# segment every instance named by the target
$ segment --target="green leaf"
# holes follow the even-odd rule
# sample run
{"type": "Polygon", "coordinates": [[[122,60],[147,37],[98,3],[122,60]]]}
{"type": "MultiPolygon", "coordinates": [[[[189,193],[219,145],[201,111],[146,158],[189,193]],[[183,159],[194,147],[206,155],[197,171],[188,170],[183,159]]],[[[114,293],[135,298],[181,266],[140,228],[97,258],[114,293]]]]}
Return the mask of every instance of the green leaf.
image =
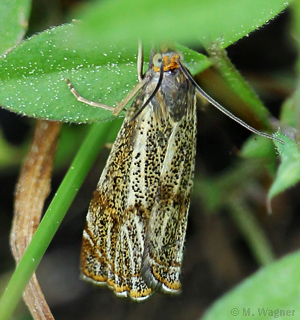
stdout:
{"type": "Polygon", "coordinates": [[[201,319],[204,320],[214,320],[218,319],[227,320],[242,320],[247,319],[258,320],[277,319],[281,315],[280,319],[297,318],[300,312],[299,284],[300,280],[299,266],[300,262],[300,251],[283,258],[276,262],[262,269],[215,303],[201,319]],[[282,315],[285,311],[285,316],[282,315]]]}
{"type": "Polygon", "coordinates": [[[281,158],[281,162],[278,169],[276,177],[269,191],[268,196],[269,203],[272,199],[272,198],[280,193],[293,186],[300,181],[300,152],[296,142],[279,132],[275,136],[281,139],[286,143],[284,144],[274,141],[281,158]]]}
{"type": "Polygon", "coordinates": [[[108,99],[106,95],[110,92],[115,101],[125,94],[134,85],[136,76],[136,69],[133,55],[128,53],[124,50],[118,50],[114,47],[110,52],[106,53],[94,45],[84,47],[68,40],[69,35],[72,34],[73,25],[63,25],[63,26],[51,29],[32,37],[17,47],[0,61],[0,104],[7,107],[11,110],[28,116],[54,120],[60,120],[72,122],[85,122],[111,118],[111,113],[98,108],[93,108],[77,102],[65,83],[65,79],[69,78],[82,94],[91,99],[97,101],[101,95],[102,103],[112,103],[112,98],[108,99]],[[120,86],[124,92],[120,91],[120,86]]]}
{"type": "MultiPolygon", "coordinates": [[[[137,82],[136,61],[137,44],[135,50],[111,46],[110,50],[105,52],[95,43],[88,46],[81,43],[70,41],[69,37],[73,31],[73,25],[63,25],[63,26],[51,29],[32,37],[17,47],[0,60],[0,104],[15,112],[29,116],[52,120],[81,123],[113,119],[111,112],[98,108],[91,107],[77,101],[66,85],[65,79],[69,78],[81,95],[93,101],[98,101],[101,96],[102,103],[109,105],[114,105],[116,101],[121,101],[137,82]]],[[[180,46],[179,47],[186,57],[188,67],[199,72],[211,64],[205,56],[180,46]]]]}
{"type": "Polygon", "coordinates": [[[5,0],[0,0],[0,39],[1,37],[0,46],[0,55],[4,54],[11,48],[21,41],[27,29],[31,5],[31,0],[21,0],[17,1],[5,0]]]}
{"type": "MultiPolygon", "coordinates": [[[[226,29],[214,28],[221,23],[216,18],[223,10],[219,10],[225,0],[219,0],[214,3],[191,0],[184,2],[174,1],[170,2],[165,0],[158,4],[157,1],[130,1],[114,1],[91,4],[84,15],[89,22],[91,28],[86,29],[85,23],[76,23],[75,29],[73,25],[65,25],[45,31],[27,40],[10,52],[0,62],[0,104],[12,111],[29,116],[52,120],[81,123],[107,120],[113,118],[110,112],[79,103],[71,93],[65,83],[65,79],[69,78],[74,86],[81,95],[90,100],[97,101],[101,98],[102,103],[113,106],[116,101],[120,101],[133,87],[137,82],[136,64],[137,41],[129,41],[130,37],[134,37],[137,20],[142,19],[138,14],[147,12],[150,24],[143,22],[140,28],[149,30],[145,34],[149,34],[152,27],[157,26],[163,17],[162,23],[156,33],[151,31],[152,36],[157,35],[156,41],[160,39],[160,34],[164,34],[167,27],[174,26],[172,13],[181,12],[182,20],[179,24],[176,18],[176,28],[180,27],[184,32],[187,43],[192,31],[198,30],[198,23],[205,24],[206,36],[210,35],[209,30],[219,31],[218,36],[224,40],[226,45],[235,41],[276,15],[288,2],[276,0],[264,1],[264,7],[255,0],[256,6],[245,2],[242,7],[240,1],[233,0],[226,2],[225,11],[229,8],[236,15],[234,19],[230,18],[234,32],[224,33],[226,29]],[[238,29],[235,20],[239,20],[241,10],[247,10],[247,17],[244,24],[240,24],[238,29]],[[121,20],[123,29],[130,34],[123,39],[123,34],[118,28],[121,20]],[[131,18],[130,25],[121,19],[130,13],[131,18]],[[92,13],[100,13],[96,20],[88,19],[92,13]],[[139,10],[133,15],[130,9],[133,4],[139,10]],[[78,29],[87,33],[82,37],[78,37],[78,29]],[[189,29],[189,21],[195,22],[195,28],[189,29]],[[99,36],[96,40],[93,36],[96,29],[99,36]],[[108,21],[113,22],[114,28],[107,25],[108,21]],[[204,20],[200,17],[207,14],[204,20]],[[108,34],[109,46],[106,41],[108,34]],[[245,24],[250,26],[245,30],[245,24]],[[182,13],[189,13],[188,17],[182,13]],[[102,22],[103,14],[105,18],[102,22]]],[[[193,74],[202,71],[210,65],[208,59],[204,56],[181,47],[189,68],[193,74]]],[[[146,43],[145,58],[149,57],[150,41],[146,43]]],[[[202,28],[196,36],[201,38],[202,28]]],[[[182,40],[181,36],[177,39],[182,40]]]]}
{"type": "Polygon", "coordinates": [[[84,9],[78,14],[78,18],[83,20],[82,24],[78,25],[78,34],[86,37],[87,34],[95,39],[101,39],[101,43],[105,47],[113,43],[121,45],[136,43],[137,39],[141,39],[145,42],[158,41],[177,41],[192,44],[198,43],[198,40],[208,39],[212,41],[220,40],[225,48],[226,47],[264,24],[286,8],[291,1],[275,0],[220,0],[216,1],[198,0],[183,1],[179,0],[130,0],[124,1],[120,0],[110,1],[97,1],[84,9]]]}

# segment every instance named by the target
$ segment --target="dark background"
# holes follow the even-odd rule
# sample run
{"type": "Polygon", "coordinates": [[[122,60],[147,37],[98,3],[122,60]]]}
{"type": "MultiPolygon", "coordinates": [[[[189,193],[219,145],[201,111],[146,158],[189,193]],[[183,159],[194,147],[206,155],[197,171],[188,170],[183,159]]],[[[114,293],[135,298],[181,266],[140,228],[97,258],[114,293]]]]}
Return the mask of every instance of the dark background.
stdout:
{"type": "MultiPolygon", "coordinates": [[[[249,248],[238,227],[225,209],[211,214],[204,211],[198,189],[194,194],[191,203],[183,268],[182,291],[181,295],[172,297],[156,294],[144,303],[138,304],[125,300],[118,300],[110,290],[96,288],[79,280],[79,260],[82,232],[88,205],[109,151],[104,149],[81,189],[51,244],[38,269],[37,274],[46,297],[55,318],[67,320],[96,319],[198,319],[213,302],[244,279],[252,274],[260,267],[249,248]]],[[[272,114],[278,117],[282,102],[292,92],[294,84],[294,66],[297,56],[290,33],[290,24],[291,14],[287,11],[259,30],[228,48],[228,55],[237,68],[255,88],[272,114]],[[272,77],[275,73],[288,75],[290,85],[276,81],[272,77]]],[[[247,131],[211,108],[199,108],[198,117],[198,128],[196,180],[204,176],[217,177],[239,161],[237,151],[249,135],[247,131]]],[[[299,190],[298,185],[273,201],[273,215],[268,215],[263,203],[258,198],[259,205],[255,204],[255,215],[270,242],[277,257],[298,249],[300,245],[299,190]]],[[[0,231],[0,283],[2,289],[14,268],[14,264],[9,247],[9,235],[13,211],[13,194],[19,171],[19,166],[0,167],[0,212],[1,216],[0,231]]],[[[81,1],[63,0],[50,1],[34,0],[27,36],[52,26],[68,21],[71,11],[81,1]]],[[[36,121],[13,114],[0,109],[0,125],[7,142],[17,147],[29,142],[36,121]]],[[[68,166],[64,166],[55,170],[52,185],[52,193],[56,190],[68,166]]],[[[19,319],[30,319],[25,306],[21,302],[15,316],[19,319]]],[[[267,172],[260,182],[267,188],[269,179],[267,172]]],[[[80,126],[73,126],[74,131],[81,130],[80,126]]]]}

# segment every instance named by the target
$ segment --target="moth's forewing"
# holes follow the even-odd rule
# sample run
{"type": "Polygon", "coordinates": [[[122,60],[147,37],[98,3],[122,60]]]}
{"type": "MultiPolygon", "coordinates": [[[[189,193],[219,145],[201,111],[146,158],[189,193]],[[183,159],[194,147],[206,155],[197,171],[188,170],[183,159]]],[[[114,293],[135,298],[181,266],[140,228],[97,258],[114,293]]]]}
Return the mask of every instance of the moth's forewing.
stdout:
{"type": "Polygon", "coordinates": [[[178,74],[171,73],[165,76],[165,83],[163,83],[161,88],[162,94],[160,104],[165,104],[168,111],[169,125],[171,129],[168,139],[167,147],[164,153],[157,192],[148,225],[146,236],[145,248],[143,260],[142,273],[143,277],[148,285],[153,288],[158,288],[162,291],[173,293],[179,292],[181,287],[180,280],[180,276],[187,222],[188,213],[193,182],[196,145],[196,99],[194,87],[190,84],[178,69],[178,74]],[[164,87],[174,81],[173,87],[164,87]],[[164,93],[168,92],[167,99],[164,93]]]}
{"type": "MultiPolygon", "coordinates": [[[[154,198],[148,203],[139,197],[144,197],[144,187],[145,181],[141,177],[140,161],[145,156],[144,152],[140,154],[136,145],[142,129],[137,127],[138,123],[143,122],[142,116],[131,123],[132,114],[141,106],[142,101],[146,99],[146,91],[141,91],[130,108],[113,146],[105,168],[103,171],[89,208],[83,238],[81,257],[81,269],[83,277],[99,285],[107,283],[117,294],[126,296],[128,295],[134,299],[142,298],[149,295],[152,291],[140,276],[140,272],[144,248],[145,230],[154,198]]],[[[141,146],[143,150],[147,148],[141,146]]]]}

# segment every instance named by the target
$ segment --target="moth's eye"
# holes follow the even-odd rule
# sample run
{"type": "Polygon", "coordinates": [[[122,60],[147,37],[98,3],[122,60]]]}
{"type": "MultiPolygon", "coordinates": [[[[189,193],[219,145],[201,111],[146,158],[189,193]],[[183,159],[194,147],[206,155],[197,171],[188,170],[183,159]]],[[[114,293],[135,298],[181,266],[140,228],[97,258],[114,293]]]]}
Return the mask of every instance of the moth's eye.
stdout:
{"type": "Polygon", "coordinates": [[[155,54],[153,58],[153,64],[155,67],[160,68],[160,67],[162,63],[162,55],[158,53],[159,54],[155,54]]]}

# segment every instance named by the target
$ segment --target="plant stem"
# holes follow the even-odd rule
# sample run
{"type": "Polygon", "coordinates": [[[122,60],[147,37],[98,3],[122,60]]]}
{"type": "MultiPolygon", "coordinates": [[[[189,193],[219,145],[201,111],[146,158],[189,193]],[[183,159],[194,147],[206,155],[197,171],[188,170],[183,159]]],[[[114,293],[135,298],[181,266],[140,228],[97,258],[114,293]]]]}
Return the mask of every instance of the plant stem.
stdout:
{"type": "Polygon", "coordinates": [[[37,267],[59,226],[94,161],[109,132],[114,129],[115,123],[108,122],[99,124],[93,124],[70,167],[41,222],[33,237],[33,238],[20,262],[16,268],[0,301],[0,320],[8,320],[11,316],[17,304],[21,298],[23,292],[34,271],[37,267]]]}
{"type": "Polygon", "coordinates": [[[257,222],[252,213],[242,200],[241,202],[238,197],[233,197],[229,203],[229,211],[231,216],[242,233],[258,263],[263,266],[269,264],[275,260],[275,256],[273,252],[272,247],[269,241],[266,237],[263,230],[257,222]]]}

